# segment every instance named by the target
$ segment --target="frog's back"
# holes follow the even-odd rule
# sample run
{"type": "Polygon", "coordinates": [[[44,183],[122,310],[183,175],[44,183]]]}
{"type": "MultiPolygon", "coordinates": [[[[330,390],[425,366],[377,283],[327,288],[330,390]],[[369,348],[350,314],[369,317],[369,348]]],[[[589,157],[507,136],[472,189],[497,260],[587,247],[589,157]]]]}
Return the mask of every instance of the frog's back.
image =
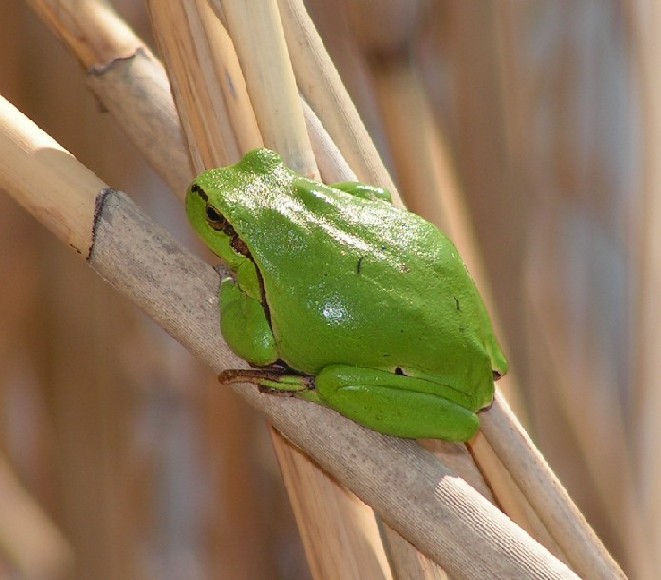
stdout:
{"type": "Polygon", "coordinates": [[[264,191],[259,203],[243,204],[230,221],[247,245],[264,279],[264,287],[272,325],[281,358],[294,369],[312,374],[331,363],[389,369],[412,369],[437,376],[457,377],[463,374],[468,385],[482,379],[473,374],[491,375],[490,349],[497,348],[483,304],[453,244],[432,225],[412,214],[397,209],[384,202],[365,200],[294,177],[289,184],[279,183],[275,190],[291,186],[291,196],[265,190],[274,183],[252,184],[264,191]]]}
{"type": "Polygon", "coordinates": [[[296,370],[312,374],[331,363],[394,370],[413,370],[474,384],[490,379],[493,358],[502,356],[495,341],[484,305],[454,246],[437,228],[413,214],[398,209],[384,202],[367,200],[300,178],[284,167],[278,173],[249,179],[253,192],[241,203],[232,204],[227,217],[247,245],[263,277],[266,299],[281,358],[296,370]]]}

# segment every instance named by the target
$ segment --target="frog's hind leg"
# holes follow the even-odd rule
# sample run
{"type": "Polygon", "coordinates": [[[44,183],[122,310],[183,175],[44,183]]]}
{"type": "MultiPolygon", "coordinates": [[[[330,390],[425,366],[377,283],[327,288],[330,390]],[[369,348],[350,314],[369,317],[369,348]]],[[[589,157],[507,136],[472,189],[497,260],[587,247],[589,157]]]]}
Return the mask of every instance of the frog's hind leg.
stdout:
{"type": "Polygon", "coordinates": [[[479,428],[479,420],[475,413],[442,395],[438,385],[416,377],[395,374],[384,370],[367,369],[338,365],[332,365],[323,369],[315,379],[316,390],[321,402],[368,428],[390,435],[408,438],[432,438],[456,441],[465,441],[471,438],[479,428]]]}

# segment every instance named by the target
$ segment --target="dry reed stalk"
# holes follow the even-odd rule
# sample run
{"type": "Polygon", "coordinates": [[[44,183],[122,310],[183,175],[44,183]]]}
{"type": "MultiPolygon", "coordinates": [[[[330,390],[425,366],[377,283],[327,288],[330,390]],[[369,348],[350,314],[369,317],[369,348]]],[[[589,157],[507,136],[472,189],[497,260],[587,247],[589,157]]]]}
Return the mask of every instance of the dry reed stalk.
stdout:
{"type": "Polygon", "coordinates": [[[339,75],[322,42],[301,0],[279,0],[282,19],[292,64],[300,90],[309,104],[319,115],[323,125],[360,181],[367,183],[377,184],[390,190],[394,197],[398,199],[398,193],[356,109],[344,87],[339,75]]]}
{"type": "MultiPolygon", "coordinates": [[[[275,432],[274,446],[300,531],[309,567],[313,578],[370,578],[387,580],[393,577],[389,564],[392,559],[386,556],[372,511],[354,495],[331,477],[319,473],[319,468],[299,449],[275,432]]],[[[415,548],[409,544],[406,552],[416,552],[415,548]]]]}
{"type": "Polygon", "coordinates": [[[636,70],[641,110],[643,151],[640,210],[634,215],[640,221],[631,227],[635,237],[633,243],[637,251],[638,301],[633,308],[635,317],[634,388],[634,410],[630,424],[638,426],[638,438],[633,440],[632,448],[636,450],[635,456],[638,487],[636,495],[637,505],[630,517],[628,528],[636,529],[642,524],[644,531],[642,543],[633,538],[630,544],[634,569],[640,578],[655,578],[661,566],[661,462],[658,451],[661,429],[659,410],[661,406],[661,389],[658,384],[661,368],[661,341],[659,337],[661,282],[661,167],[658,160],[661,153],[661,83],[659,73],[659,59],[661,55],[661,45],[658,31],[661,23],[661,10],[658,4],[640,1],[629,2],[633,26],[632,41],[639,66],[636,70]]]}
{"type": "Polygon", "coordinates": [[[0,492],[2,496],[2,507],[0,511],[0,535],[2,546],[3,557],[10,562],[21,577],[30,578],[64,578],[71,574],[73,566],[73,555],[71,547],[53,523],[21,485],[4,458],[0,456],[0,492]]]}
{"type": "Polygon", "coordinates": [[[56,237],[82,256],[87,256],[93,243],[94,199],[84,192],[100,191],[106,186],[95,174],[83,167],[72,156],[47,134],[38,130],[26,117],[19,115],[11,105],[3,100],[2,105],[3,123],[0,129],[0,138],[2,142],[1,164],[3,185],[27,211],[54,233],[56,237]]]}
{"type": "Polygon", "coordinates": [[[241,0],[222,0],[221,7],[227,22],[228,31],[236,48],[260,130],[266,146],[278,151],[287,165],[305,175],[315,178],[319,176],[310,143],[302,110],[300,104],[296,82],[289,58],[276,0],[263,0],[249,5],[241,0]]]}

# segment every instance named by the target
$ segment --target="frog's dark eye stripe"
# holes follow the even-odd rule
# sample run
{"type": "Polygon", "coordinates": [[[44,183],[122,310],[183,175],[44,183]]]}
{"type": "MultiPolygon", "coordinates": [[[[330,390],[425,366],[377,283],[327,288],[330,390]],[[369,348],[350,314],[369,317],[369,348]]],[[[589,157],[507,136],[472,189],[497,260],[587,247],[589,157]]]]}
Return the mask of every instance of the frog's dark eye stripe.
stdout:
{"type": "Polygon", "coordinates": [[[208,202],[208,197],[206,193],[199,185],[195,184],[191,186],[191,192],[195,193],[206,202],[208,202]]]}
{"type": "Polygon", "coordinates": [[[226,223],[225,219],[216,209],[209,205],[206,205],[206,216],[208,224],[215,230],[221,230],[225,227],[226,223]]]}

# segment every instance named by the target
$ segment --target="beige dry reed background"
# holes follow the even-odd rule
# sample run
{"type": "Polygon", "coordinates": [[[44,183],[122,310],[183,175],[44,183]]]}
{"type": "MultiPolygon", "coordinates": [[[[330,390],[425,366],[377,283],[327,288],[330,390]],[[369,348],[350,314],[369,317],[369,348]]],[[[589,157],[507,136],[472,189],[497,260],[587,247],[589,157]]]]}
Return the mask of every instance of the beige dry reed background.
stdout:
{"type": "MultiPolygon", "coordinates": [[[[659,252],[657,151],[661,92],[657,79],[659,9],[645,2],[483,2],[475,0],[432,3],[392,2],[341,3],[318,0],[305,2],[408,206],[451,231],[490,299],[514,366],[510,394],[521,419],[609,550],[632,578],[652,578],[659,567],[657,420],[659,252]]],[[[0,195],[0,427],[0,572],[22,578],[271,578],[342,577],[390,574],[373,522],[364,507],[273,435],[305,546],[306,560],[264,421],[230,391],[218,387],[210,373],[96,276],[5,194],[0,195]],[[314,482],[317,504],[295,487],[297,481],[314,482]]],[[[151,133],[142,125],[135,149],[117,128],[138,126],[130,111],[118,112],[91,96],[84,83],[107,97],[120,85],[104,86],[104,68],[86,77],[85,70],[107,58],[131,57],[138,45],[117,20],[112,29],[116,44],[89,49],[100,36],[101,17],[85,20],[85,3],[74,3],[84,27],[69,34],[67,50],[21,1],[2,0],[3,34],[0,38],[0,92],[106,182],[133,195],[143,209],[188,246],[194,247],[180,204],[142,160],[149,157],[151,133]]],[[[228,39],[210,25],[220,4],[249,85],[257,70],[240,44],[258,19],[241,14],[241,2],[188,2],[181,21],[159,22],[180,3],[150,2],[154,27],[170,34],[157,40],[172,76],[177,66],[169,41],[194,20],[193,49],[228,52],[228,39]]],[[[263,132],[223,134],[231,125],[209,131],[202,118],[182,123],[189,138],[194,135],[193,164],[227,160],[263,139],[290,157],[306,138],[293,122],[282,128],[259,116],[271,106],[250,93],[256,115],[241,107],[224,112],[244,130],[259,126],[263,132]]],[[[554,542],[553,522],[542,524],[529,502],[536,482],[511,484],[511,457],[504,468],[490,448],[492,421],[487,419],[487,438],[479,437],[471,449],[501,507],[563,560],[568,553],[554,542]]],[[[346,153],[364,138],[347,136],[321,113],[338,108],[334,92],[310,72],[312,49],[300,39],[291,59],[299,87],[359,176],[379,175],[379,165],[361,165],[366,152],[346,153]]],[[[436,577],[442,573],[391,530],[384,531],[398,577],[436,577]]],[[[180,198],[188,176],[172,173],[184,144],[175,130],[171,148],[150,161],[180,198]]],[[[198,98],[209,77],[220,79],[202,112],[223,108],[223,78],[240,79],[225,60],[223,67],[188,80],[198,98]]],[[[153,46],[150,18],[141,3],[117,2],[112,5],[153,46]]],[[[488,496],[468,456],[446,447],[439,456],[488,496]]],[[[63,3],[31,1],[30,5],[48,22],[48,9],[63,3]]],[[[604,568],[581,569],[581,576],[606,577],[604,568]]],[[[150,97],[137,117],[151,118],[150,97]]],[[[300,24],[283,17],[285,31],[300,24]]],[[[50,26],[67,11],[53,11],[50,26]]],[[[310,168],[310,157],[301,156],[300,167],[310,168]]],[[[173,82],[177,99],[187,92],[173,82]]],[[[112,102],[130,102],[120,91],[112,102]]]]}

